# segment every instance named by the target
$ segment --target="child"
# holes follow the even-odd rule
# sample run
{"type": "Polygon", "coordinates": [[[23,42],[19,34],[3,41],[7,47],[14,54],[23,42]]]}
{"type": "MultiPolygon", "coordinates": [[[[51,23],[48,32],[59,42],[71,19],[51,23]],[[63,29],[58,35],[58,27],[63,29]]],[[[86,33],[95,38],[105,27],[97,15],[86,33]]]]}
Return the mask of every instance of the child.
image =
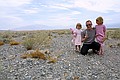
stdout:
{"type": "Polygon", "coordinates": [[[105,32],[106,34],[106,28],[104,24],[103,26],[103,18],[102,17],[98,17],[96,20],[97,25],[95,26],[96,30],[96,39],[99,44],[100,42],[101,47],[100,48],[99,55],[102,55],[103,53],[103,45],[105,44],[103,44],[105,40],[105,34],[106,36],[105,32]]]}
{"type": "Polygon", "coordinates": [[[73,41],[75,45],[75,51],[76,51],[80,52],[81,40],[81,30],[82,26],[79,22],[78,24],[77,22],[76,29],[72,31],[73,37],[73,41]]]}

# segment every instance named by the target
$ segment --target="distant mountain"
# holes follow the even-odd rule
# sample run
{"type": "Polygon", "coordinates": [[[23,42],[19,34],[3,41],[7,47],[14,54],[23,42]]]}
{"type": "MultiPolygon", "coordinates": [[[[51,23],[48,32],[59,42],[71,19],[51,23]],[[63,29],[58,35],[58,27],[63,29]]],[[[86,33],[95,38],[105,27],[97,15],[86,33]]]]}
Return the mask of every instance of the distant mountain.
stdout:
{"type": "Polygon", "coordinates": [[[46,30],[53,29],[55,27],[45,25],[41,25],[38,24],[34,25],[30,25],[17,28],[12,29],[14,30],[46,30]]]}
{"type": "MultiPolygon", "coordinates": [[[[66,27],[64,26],[50,26],[37,24],[36,25],[32,25],[24,26],[17,28],[11,29],[14,30],[49,30],[60,29],[64,29],[75,28],[75,25],[71,25],[66,27]]],[[[118,24],[106,24],[104,25],[108,28],[120,28],[120,23],[116,23],[118,24]]],[[[83,25],[82,29],[83,27],[83,29],[87,27],[84,25],[83,25]]]]}
{"type": "MultiPolygon", "coordinates": [[[[108,28],[120,28],[120,23],[115,23],[113,24],[103,24],[108,28]]],[[[86,29],[86,25],[82,25],[82,28],[85,29],[86,29]]],[[[71,28],[75,28],[75,25],[70,25],[71,28]]],[[[93,28],[95,25],[97,24],[93,24],[93,28]]]]}
{"type": "Polygon", "coordinates": [[[120,23],[115,23],[117,24],[106,24],[106,27],[109,28],[120,28],[120,23]]]}
{"type": "Polygon", "coordinates": [[[35,25],[30,25],[17,28],[11,29],[14,30],[48,30],[61,29],[65,29],[65,27],[63,26],[50,26],[37,24],[35,25]]]}

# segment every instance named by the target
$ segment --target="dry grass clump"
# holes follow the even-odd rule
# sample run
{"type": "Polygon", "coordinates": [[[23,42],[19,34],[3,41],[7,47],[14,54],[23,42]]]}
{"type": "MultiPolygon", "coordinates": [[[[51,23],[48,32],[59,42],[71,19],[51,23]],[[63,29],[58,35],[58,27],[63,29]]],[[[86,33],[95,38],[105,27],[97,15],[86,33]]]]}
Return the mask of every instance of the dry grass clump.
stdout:
{"type": "Polygon", "coordinates": [[[20,57],[24,59],[28,58],[30,55],[27,53],[25,53],[20,56],[20,57]]]}
{"type": "Polygon", "coordinates": [[[80,80],[79,76],[75,76],[74,75],[73,80],[80,80]]]}
{"type": "Polygon", "coordinates": [[[56,63],[57,62],[57,58],[49,57],[48,60],[49,60],[48,63],[56,63]]]}
{"type": "Polygon", "coordinates": [[[37,58],[41,59],[46,60],[46,59],[45,55],[38,50],[34,51],[36,52],[31,53],[31,58],[37,58]]]}
{"type": "Polygon", "coordinates": [[[35,52],[27,53],[23,53],[25,54],[21,55],[21,58],[25,59],[28,58],[36,58],[46,60],[46,56],[38,50],[33,51],[35,52]]]}
{"type": "Polygon", "coordinates": [[[49,55],[49,52],[43,51],[46,53],[44,53],[41,51],[37,49],[38,50],[29,50],[29,52],[22,54],[20,57],[24,59],[29,58],[34,58],[39,59],[48,60],[47,64],[48,63],[56,63],[57,62],[57,58],[55,58],[49,55]]]}
{"type": "Polygon", "coordinates": [[[4,43],[4,42],[0,41],[0,46],[5,44],[4,43]]]}
{"type": "Polygon", "coordinates": [[[12,41],[8,44],[13,45],[19,45],[21,43],[16,41],[12,41]]]}

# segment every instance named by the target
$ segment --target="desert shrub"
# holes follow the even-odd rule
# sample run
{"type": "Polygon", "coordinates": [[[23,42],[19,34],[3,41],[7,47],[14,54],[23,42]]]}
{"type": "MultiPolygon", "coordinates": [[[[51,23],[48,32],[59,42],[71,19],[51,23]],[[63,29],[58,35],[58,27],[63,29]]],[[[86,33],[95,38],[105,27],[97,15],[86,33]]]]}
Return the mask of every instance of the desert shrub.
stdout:
{"type": "Polygon", "coordinates": [[[28,58],[36,58],[46,60],[46,56],[37,49],[38,50],[36,50],[33,52],[29,53],[25,53],[21,55],[21,58],[25,59],[28,58]]]}
{"type": "Polygon", "coordinates": [[[49,60],[48,63],[56,63],[57,61],[57,59],[52,57],[49,57],[48,60],[49,60]]]}
{"type": "Polygon", "coordinates": [[[108,30],[107,33],[107,38],[109,38],[120,39],[120,29],[116,29],[114,30],[108,30]]]}
{"type": "Polygon", "coordinates": [[[38,50],[34,51],[36,52],[31,53],[31,58],[37,58],[41,59],[46,60],[46,59],[45,55],[38,50]]]}
{"type": "Polygon", "coordinates": [[[119,43],[116,45],[120,47],[120,43],[119,43]]]}
{"type": "Polygon", "coordinates": [[[65,31],[61,30],[59,31],[58,32],[59,35],[65,34],[65,31]]]}
{"type": "Polygon", "coordinates": [[[49,44],[51,39],[51,35],[49,33],[51,32],[47,31],[44,31],[40,30],[42,31],[37,31],[29,33],[27,36],[27,37],[24,38],[23,44],[26,48],[30,50],[31,49],[37,49],[41,47],[43,45],[48,45],[49,44]],[[32,38],[31,39],[31,37],[32,37],[32,38]]]}
{"type": "Polygon", "coordinates": [[[107,38],[111,38],[112,32],[114,31],[107,31],[107,38]]]}
{"type": "Polygon", "coordinates": [[[27,53],[25,53],[20,56],[23,60],[24,59],[28,58],[29,54],[27,53]]]}
{"type": "Polygon", "coordinates": [[[0,41],[3,41],[4,40],[2,36],[2,34],[0,34],[0,41]]]}
{"type": "Polygon", "coordinates": [[[120,39],[120,29],[116,30],[113,32],[113,34],[112,38],[119,39],[120,39]]]}
{"type": "Polygon", "coordinates": [[[12,36],[12,32],[10,31],[5,31],[2,33],[2,37],[5,38],[11,38],[12,36]]]}
{"type": "Polygon", "coordinates": [[[31,58],[39,59],[48,60],[48,63],[56,63],[57,62],[57,58],[54,58],[50,56],[47,56],[46,52],[44,53],[37,49],[36,50],[32,50],[29,52],[27,52],[23,54],[20,56],[22,59],[31,58]]]}
{"type": "Polygon", "coordinates": [[[34,43],[34,38],[27,38],[23,41],[22,45],[23,44],[27,50],[29,50],[33,49],[33,46],[35,42],[34,43]]]}
{"type": "Polygon", "coordinates": [[[53,30],[52,32],[53,34],[56,33],[60,35],[65,34],[70,34],[70,30],[53,30]]]}
{"type": "Polygon", "coordinates": [[[0,41],[5,42],[3,43],[8,43],[12,41],[12,35],[11,37],[12,33],[10,31],[6,31],[1,33],[0,34],[0,41]]]}
{"type": "Polygon", "coordinates": [[[44,43],[49,36],[49,32],[45,31],[39,31],[41,32],[36,32],[35,36],[34,37],[37,43],[37,44],[41,44],[44,43]]]}
{"type": "Polygon", "coordinates": [[[4,43],[4,42],[0,41],[0,46],[5,44],[4,43]]]}
{"type": "Polygon", "coordinates": [[[4,45],[3,39],[1,35],[0,36],[0,46],[3,45],[4,45]]]}
{"type": "Polygon", "coordinates": [[[12,38],[5,38],[4,37],[3,42],[7,44],[11,42],[12,40],[12,38]]]}
{"type": "Polygon", "coordinates": [[[19,45],[21,43],[16,41],[12,41],[11,40],[10,45],[19,45]]]}

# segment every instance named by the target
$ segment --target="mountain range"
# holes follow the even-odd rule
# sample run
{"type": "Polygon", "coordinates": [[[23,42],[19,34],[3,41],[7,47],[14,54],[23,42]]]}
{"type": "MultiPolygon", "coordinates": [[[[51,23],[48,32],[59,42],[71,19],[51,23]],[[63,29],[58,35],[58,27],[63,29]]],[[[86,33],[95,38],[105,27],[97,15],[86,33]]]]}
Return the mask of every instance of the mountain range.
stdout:
{"type": "MultiPolygon", "coordinates": [[[[49,30],[60,29],[64,29],[75,28],[75,25],[68,26],[64,27],[66,26],[50,26],[37,24],[36,25],[32,25],[24,26],[17,28],[11,29],[14,30],[49,30]]],[[[117,24],[106,24],[105,26],[108,28],[120,28],[120,24],[119,23],[117,24]]],[[[83,27],[84,28],[86,28],[84,24],[83,27]]]]}
{"type": "Polygon", "coordinates": [[[37,24],[36,25],[32,25],[24,26],[17,28],[11,29],[14,30],[48,30],[61,29],[66,29],[66,27],[62,26],[50,26],[37,24]]]}

